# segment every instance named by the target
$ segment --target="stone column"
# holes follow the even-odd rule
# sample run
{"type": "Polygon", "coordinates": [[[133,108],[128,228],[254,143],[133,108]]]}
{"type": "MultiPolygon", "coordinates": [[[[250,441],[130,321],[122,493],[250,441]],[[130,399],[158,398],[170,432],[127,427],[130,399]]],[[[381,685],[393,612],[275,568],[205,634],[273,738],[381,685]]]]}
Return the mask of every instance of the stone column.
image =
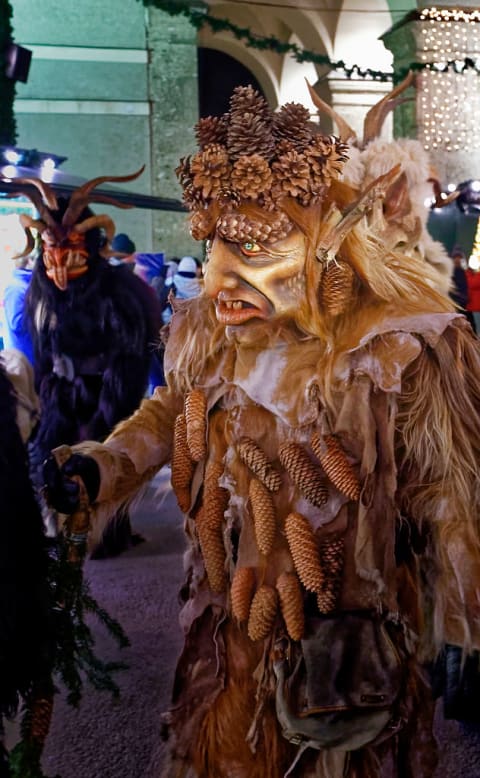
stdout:
{"type": "MultiPolygon", "coordinates": [[[[199,119],[196,30],[184,16],[174,16],[149,6],[147,13],[147,44],[149,51],[149,98],[151,107],[150,122],[152,185],[153,194],[163,197],[181,199],[181,190],[174,172],[181,157],[197,150],[193,127],[199,119]]],[[[153,222],[153,245],[156,250],[163,250],[169,255],[183,256],[189,254],[201,255],[200,246],[189,236],[186,214],[155,210],[153,222]]]]}

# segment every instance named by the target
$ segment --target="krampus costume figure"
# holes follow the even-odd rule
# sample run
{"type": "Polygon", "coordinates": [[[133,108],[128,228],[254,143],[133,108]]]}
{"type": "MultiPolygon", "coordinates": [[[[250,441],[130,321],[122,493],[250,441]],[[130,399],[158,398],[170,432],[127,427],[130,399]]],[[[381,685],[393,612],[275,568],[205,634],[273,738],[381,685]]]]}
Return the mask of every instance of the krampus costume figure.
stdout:
{"type": "Polygon", "coordinates": [[[97,527],[165,463],[172,462],[172,483],[185,516],[190,546],[186,559],[185,605],[180,618],[186,641],[177,669],[171,709],[165,719],[170,746],[166,778],[281,778],[288,776],[332,778],[425,778],[433,774],[436,761],[432,724],[433,698],[425,668],[438,658],[437,691],[443,691],[447,672],[449,715],[469,714],[453,665],[464,652],[475,657],[480,645],[479,597],[480,569],[478,460],[480,455],[480,357],[472,331],[440,290],[438,274],[420,255],[404,253],[405,235],[391,226],[405,214],[407,190],[398,198],[399,165],[359,190],[339,179],[349,150],[340,138],[320,134],[301,105],[289,103],[275,114],[252,88],[236,88],[227,115],[202,119],[196,127],[200,150],[178,167],[194,238],[209,240],[202,295],[175,307],[165,353],[166,387],[160,388],[101,445],[89,441],[75,447],[68,463],[48,470],[50,498],[74,509],[77,497],[69,474],[83,474],[97,527]]]}
{"type": "MultiPolygon", "coordinates": [[[[90,202],[105,202],[125,208],[112,198],[95,194],[95,187],[106,181],[130,181],[138,174],[124,177],[100,177],[88,182],[74,192],[68,201],[57,197],[48,185],[38,180],[21,180],[18,189],[29,195],[38,210],[39,218],[21,217],[28,236],[35,227],[40,236],[42,252],[36,265],[26,301],[28,316],[33,332],[35,378],[41,405],[41,418],[32,446],[32,459],[36,467],[41,464],[54,446],[89,439],[103,440],[117,422],[128,416],[138,407],[147,387],[150,362],[161,324],[160,308],[151,289],[125,266],[112,266],[99,253],[101,230],[111,239],[115,233],[114,222],[105,215],[93,215],[86,205],[90,202]]],[[[127,515],[112,522],[102,550],[106,554],[121,551],[129,538],[129,523],[127,515]]]]}

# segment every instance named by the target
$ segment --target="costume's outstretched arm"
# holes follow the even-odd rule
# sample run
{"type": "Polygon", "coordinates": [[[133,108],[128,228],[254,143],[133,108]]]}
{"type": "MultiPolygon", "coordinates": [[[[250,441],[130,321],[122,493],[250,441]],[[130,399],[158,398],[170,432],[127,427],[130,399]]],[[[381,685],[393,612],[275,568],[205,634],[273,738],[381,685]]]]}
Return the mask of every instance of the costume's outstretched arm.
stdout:
{"type": "Polygon", "coordinates": [[[103,444],[93,441],[85,441],[66,450],[61,446],[63,463],[58,474],[50,464],[50,471],[44,471],[50,501],[54,507],[61,511],[73,512],[77,508],[76,499],[78,492],[72,485],[72,477],[86,475],[88,483],[84,483],[91,499],[92,533],[96,538],[107,521],[121,506],[132,500],[160,468],[170,460],[175,417],[180,411],[182,406],[166,387],[157,388],[153,398],[144,400],[138,410],[128,419],[120,423],[103,444]],[[95,464],[87,463],[90,458],[95,464]],[[94,474],[92,479],[87,474],[94,474]]]}

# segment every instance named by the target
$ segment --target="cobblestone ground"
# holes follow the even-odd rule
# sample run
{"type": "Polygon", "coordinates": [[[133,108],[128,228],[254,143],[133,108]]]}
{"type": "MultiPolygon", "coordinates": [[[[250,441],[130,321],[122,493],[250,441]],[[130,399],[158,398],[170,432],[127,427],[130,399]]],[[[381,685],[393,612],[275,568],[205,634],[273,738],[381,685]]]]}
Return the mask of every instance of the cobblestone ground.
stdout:
{"type": "MultiPolygon", "coordinates": [[[[131,641],[130,648],[119,650],[97,624],[93,626],[97,641],[96,651],[104,659],[123,660],[130,668],[118,675],[121,697],[115,701],[106,693],[95,692],[86,686],[80,706],[75,710],[68,706],[61,694],[57,695],[53,721],[44,754],[43,765],[46,775],[64,778],[158,778],[163,758],[163,747],[160,737],[160,715],[168,706],[175,662],[181,648],[182,638],[178,624],[178,594],[183,578],[182,560],[184,541],[181,516],[168,484],[169,472],[166,468],[152,483],[132,516],[133,527],[144,536],[145,542],[114,559],[87,562],[86,571],[94,594],[102,606],[123,625],[131,641]]],[[[435,725],[440,747],[440,762],[434,778],[480,778],[480,728],[462,728],[456,722],[444,722],[439,708],[435,725]]]]}

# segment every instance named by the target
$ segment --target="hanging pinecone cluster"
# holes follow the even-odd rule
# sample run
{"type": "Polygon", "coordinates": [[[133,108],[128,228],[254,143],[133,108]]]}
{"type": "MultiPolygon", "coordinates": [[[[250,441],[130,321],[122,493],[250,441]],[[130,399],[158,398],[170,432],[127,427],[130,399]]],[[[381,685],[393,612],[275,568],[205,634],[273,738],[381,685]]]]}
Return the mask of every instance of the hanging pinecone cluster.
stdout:
{"type": "MultiPolygon", "coordinates": [[[[285,197],[295,198],[304,207],[320,200],[332,179],[339,178],[346,158],[346,146],[335,137],[320,135],[310,120],[308,110],[301,104],[287,103],[277,113],[272,112],[265,99],[250,86],[235,88],[228,112],[220,117],[205,117],[196,124],[195,131],[200,150],[191,157],[182,158],[176,172],[183,190],[185,204],[194,211],[206,208],[214,201],[227,210],[238,206],[239,201],[254,203],[268,210],[276,209],[285,197]]],[[[266,239],[278,240],[275,232],[266,239]]],[[[196,235],[200,235],[198,221],[195,226],[196,235]]]]}
{"type": "MultiPolygon", "coordinates": [[[[272,585],[264,583],[259,575],[260,568],[236,566],[230,585],[230,601],[233,618],[246,624],[251,640],[262,640],[270,634],[280,615],[288,634],[293,640],[300,640],[304,631],[304,605],[305,591],[315,595],[320,613],[328,614],[337,608],[342,584],[345,551],[343,536],[330,534],[320,540],[306,517],[297,511],[290,512],[283,522],[276,513],[275,497],[283,484],[290,482],[311,504],[320,507],[328,500],[330,482],[350,500],[355,501],[360,498],[360,481],[337,436],[330,433],[313,432],[307,448],[293,441],[284,442],[278,449],[278,465],[270,460],[260,445],[250,437],[242,437],[235,446],[238,459],[250,474],[248,496],[257,548],[263,560],[286,544],[291,556],[291,570],[283,572],[272,585]]],[[[200,506],[192,514],[210,588],[215,593],[227,592],[229,581],[226,547],[224,541],[225,517],[229,502],[229,492],[221,485],[224,468],[223,461],[208,459],[205,468],[203,498],[200,506]]],[[[194,389],[186,395],[183,412],[176,418],[172,462],[172,483],[182,510],[189,512],[191,505],[191,485],[197,463],[207,457],[207,398],[203,391],[194,389]]]]}

